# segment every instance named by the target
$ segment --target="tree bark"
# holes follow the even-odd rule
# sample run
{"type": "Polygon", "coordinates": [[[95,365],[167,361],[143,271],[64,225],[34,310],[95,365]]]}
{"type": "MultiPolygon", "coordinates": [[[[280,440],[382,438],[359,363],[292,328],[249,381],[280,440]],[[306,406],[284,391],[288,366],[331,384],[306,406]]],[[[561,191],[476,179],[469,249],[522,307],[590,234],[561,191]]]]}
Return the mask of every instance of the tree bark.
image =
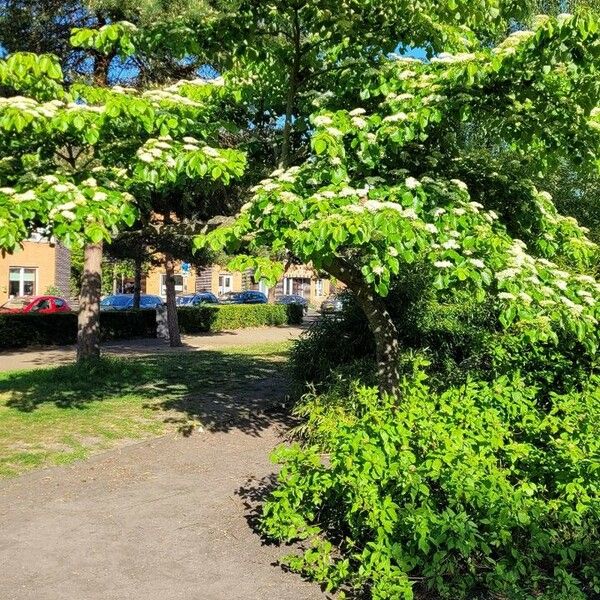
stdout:
{"type": "Polygon", "coordinates": [[[133,305],[133,309],[139,309],[140,307],[141,290],[142,270],[142,261],[141,257],[136,257],[134,263],[134,282],[133,305]]]}
{"type": "Polygon", "coordinates": [[[182,346],[181,338],[178,325],[174,271],[174,257],[169,253],[165,253],[166,286],[167,320],[170,343],[170,347],[177,347],[182,346]]]}
{"type": "Polygon", "coordinates": [[[398,332],[384,301],[381,297],[376,294],[364,280],[359,270],[341,259],[337,259],[329,264],[326,270],[344,284],[355,294],[356,298],[368,321],[375,340],[377,372],[380,391],[399,398],[400,390],[400,380],[399,361],[401,351],[398,340],[398,332]]]}
{"type": "Polygon", "coordinates": [[[296,97],[298,92],[302,50],[301,45],[301,39],[300,22],[298,10],[296,8],[293,17],[292,31],[293,45],[293,57],[290,66],[286,104],[286,111],[283,132],[282,146],[280,160],[280,167],[285,168],[289,167],[291,162],[291,143],[293,118],[296,101],[296,97]]]}
{"type": "Polygon", "coordinates": [[[102,243],[86,245],[84,252],[84,263],[79,305],[77,347],[77,362],[100,359],[100,307],[99,302],[101,295],[101,281],[102,243]]]}

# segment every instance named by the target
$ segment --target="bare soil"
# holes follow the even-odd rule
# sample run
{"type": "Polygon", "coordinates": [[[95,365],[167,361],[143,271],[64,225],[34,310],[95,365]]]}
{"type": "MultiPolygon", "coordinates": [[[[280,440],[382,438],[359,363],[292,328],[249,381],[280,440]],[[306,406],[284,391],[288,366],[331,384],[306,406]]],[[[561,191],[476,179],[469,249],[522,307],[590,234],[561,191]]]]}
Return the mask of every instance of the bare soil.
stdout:
{"type": "Polygon", "coordinates": [[[276,470],[269,460],[269,452],[282,440],[289,424],[283,404],[285,390],[280,379],[263,381],[264,400],[253,398],[244,417],[244,399],[222,406],[220,417],[224,426],[193,432],[189,436],[173,435],[123,447],[70,466],[35,471],[20,477],[0,481],[0,599],[12,600],[314,600],[326,598],[317,586],[283,570],[276,562],[292,550],[264,544],[255,530],[256,508],[276,470]],[[260,420],[260,427],[252,425],[254,417],[260,420]]]}

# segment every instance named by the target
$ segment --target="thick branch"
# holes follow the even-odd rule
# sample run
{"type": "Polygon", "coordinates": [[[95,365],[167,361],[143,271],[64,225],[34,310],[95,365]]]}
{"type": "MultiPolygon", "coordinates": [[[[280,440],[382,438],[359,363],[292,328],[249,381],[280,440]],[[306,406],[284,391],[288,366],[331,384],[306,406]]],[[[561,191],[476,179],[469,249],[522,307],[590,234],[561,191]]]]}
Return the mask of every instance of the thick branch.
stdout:
{"type": "Polygon", "coordinates": [[[375,340],[376,348],[377,374],[381,391],[395,396],[399,395],[400,378],[399,367],[400,349],[397,329],[386,306],[385,301],[373,291],[369,285],[365,282],[360,270],[341,258],[336,258],[324,267],[329,273],[343,283],[355,294],[356,298],[368,321],[375,340]]]}

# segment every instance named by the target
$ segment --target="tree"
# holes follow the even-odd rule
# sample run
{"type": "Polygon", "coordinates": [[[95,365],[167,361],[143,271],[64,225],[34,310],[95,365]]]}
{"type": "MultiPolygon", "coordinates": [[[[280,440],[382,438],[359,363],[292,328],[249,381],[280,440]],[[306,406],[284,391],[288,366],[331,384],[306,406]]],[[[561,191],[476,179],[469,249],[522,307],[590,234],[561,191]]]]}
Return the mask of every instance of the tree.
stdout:
{"type": "MultiPolygon", "coordinates": [[[[141,191],[158,191],[176,181],[206,178],[226,183],[243,172],[245,161],[243,153],[233,149],[220,150],[206,144],[212,130],[219,128],[213,114],[214,98],[220,95],[219,87],[204,81],[182,84],[175,91],[153,90],[146,92],[77,84],[66,90],[59,64],[52,57],[16,53],[0,63],[0,86],[31,97],[15,96],[0,99],[0,185],[0,248],[11,251],[35,228],[41,228],[69,245],[87,243],[99,245],[103,240],[108,241],[121,227],[132,226],[142,206],[141,191]],[[192,146],[184,140],[187,135],[195,135],[204,140],[192,146]],[[205,128],[208,117],[212,127],[205,128]]],[[[85,264],[90,277],[82,293],[90,300],[80,319],[80,359],[97,356],[99,352],[97,310],[100,266],[99,253],[92,253],[85,264]]],[[[118,30],[127,30],[131,26],[113,25],[118,30]]]]}
{"type": "Polygon", "coordinates": [[[364,73],[374,70],[390,52],[419,47],[431,54],[444,50],[471,48],[477,43],[476,33],[487,39],[506,29],[510,19],[524,17],[530,9],[529,3],[486,1],[475,3],[462,0],[451,2],[426,1],[416,4],[402,0],[354,0],[342,3],[332,0],[239,0],[230,12],[224,9],[211,30],[218,39],[230,39],[233,50],[232,59],[225,63],[230,71],[229,77],[237,79],[242,99],[255,110],[255,118],[260,122],[268,121],[277,128],[283,115],[283,125],[279,142],[278,163],[285,168],[301,159],[310,126],[308,118],[315,106],[325,98],[338,109],[355,104],[357,85],[364,73]]]}
{"type": "Polygon", "coordinates": [[[393,394],[399,390],[398,335],[385,300],[394,276],[416,264],[427,273],[436,289],[467,288],[480,300],[492,293],[497,307],[499,326],[518,329],[526,339],[553,343],[567,335],[593,356],[598,346],[598,283],[584,272],[594,261],[597,250],[575,221],[559,216],[549,196],[525,179],[515,179],[505,163],[498,164],[499,172],[477,167],[470,154],[462,155],[463,144],[452,143],[456,129],[469,120],[484,124],[487,134],[512,147],[517,155],[534,159],[540,170],[549,169],[554,157],[568,154],[583,160],[595,159],[598,143],[597,23],[592,17],[540,18],[533,31],[517,31],[492,50],[484,46],[473,53],[443,54],[428,63],[402,58],[383,62],[361,96],[377,107],[370,115],[362,106],[352,110],[322,110],[312,118],[311,155],[302,165],[278,170],[261,183],[235,223],[197,239],[197,246],[244,248],[244,241],[251,237],[250,247],[267,246],[276,251],[284,249],[342,281],[354,292],[367,317],[376,342],[380,388],[393,394]],[[515,206],[530,213],[528,220],[510,220],[515,206]]]}

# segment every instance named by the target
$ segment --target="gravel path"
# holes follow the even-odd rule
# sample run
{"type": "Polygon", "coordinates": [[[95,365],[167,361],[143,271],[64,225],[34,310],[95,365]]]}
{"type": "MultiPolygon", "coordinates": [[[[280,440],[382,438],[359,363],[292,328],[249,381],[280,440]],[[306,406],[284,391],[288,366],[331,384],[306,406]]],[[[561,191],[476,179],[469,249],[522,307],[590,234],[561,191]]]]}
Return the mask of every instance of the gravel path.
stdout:
{"type": "MultiPolygon", "coordinates": [[[[36,471],[18,478],[0,482],[0,598],[10,600],[322,600],[327,597],[314,585],[286,572],[274,563],[290,550],[262,544],[252,527],[254,506],[264,484],[273,475],[274,467],[267,459],[272,448],[281,441],[287,421],[279,403],[264,403],[260,428],[249,426],[230,414],[221,415],[229,426],[213,432],[194,432],[190,437],[170,436],[124,447],[71,466],[36,471]]],[[[274,383],[266,380],[264,390],[273,393],[274,383]]],[[[261,408],[253,403],[252,412],[260,413],[261,408]]]]}

